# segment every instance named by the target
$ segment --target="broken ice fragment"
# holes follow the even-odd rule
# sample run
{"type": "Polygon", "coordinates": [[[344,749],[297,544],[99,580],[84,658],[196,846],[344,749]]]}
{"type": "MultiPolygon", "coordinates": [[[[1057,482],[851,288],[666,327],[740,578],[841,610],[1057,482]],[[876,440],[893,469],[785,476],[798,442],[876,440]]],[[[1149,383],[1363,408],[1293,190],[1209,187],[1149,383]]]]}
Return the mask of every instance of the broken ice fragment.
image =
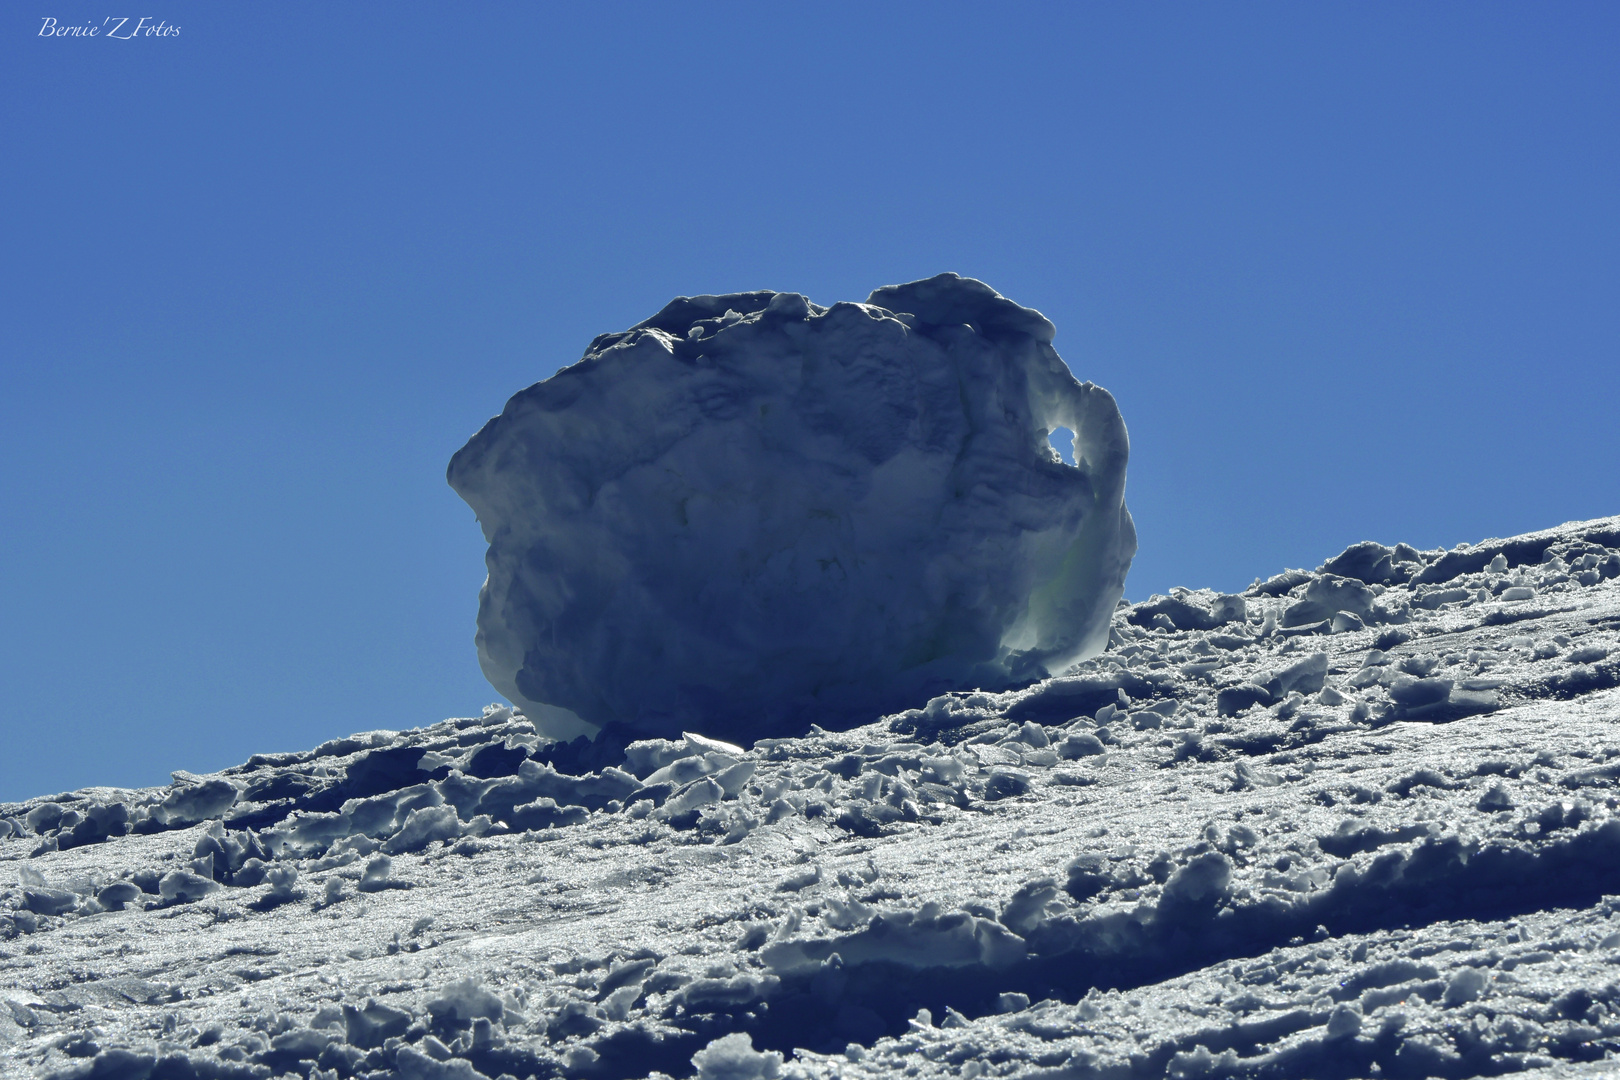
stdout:
{"type": "Polygon", "coordinates": [[[1366,584],[1390,583],[1396,581],[1404,581],[1406,577],[1395,565],[1395,551],[1378,543],[1367,541],[1353,545],[1320,567],[1324,573],[1358,580],[1366,584]]]}
{"type": "Polygon", "coordinates": [[[453,807],[441,805],[412,810],[401,829],[384,844],[384,851],[391,855],[420,851],[432,842],[454,839],[460,835],[460,823],[453,807]]]}
{"type": "Polygon", "coordinates": [[[467,1027],[480,1017],[495,1022],[501,1021],[505,1010],[502,1001],[474,980],[469,978],[451,984],[437,997],[427,1002],[427,1009],[434,1019],[435,1026],[441,1029],[467,1027]]]}
{"type": "Polygon", "coordinates": [[[1272,693],[1265,687],[1251,683],[1244,683],[1221,689],[1217,695],[1217,713],[1222,716],[1234,716],[1257,704],[1270,704],[1273,699],[1272,693]]]}
{"type": "Polygon", "coordinates": [[[1086,756],[1092,756],[1104,753],[1104,744],[1096,735],[1089,733],[1071,733],[1056,745],[1060,758],[1071,760],[1086,756]]]}
{"type": "Polygon", "coordinates": [[[723,789],[713,779],[706,777],[692,783],[668,799],[661,812],[664,817],[674,817],[720,801],[724,795],[723,789]]]}
{"type": "Polygon", "coordinates": [[[1339,611],[1334,614],[1331,621],[1331,628],[1333,633],[1341,633],[1352,632],[1364,629],[1365,624],[1362,618],[1354,612],[1346,611],[1339,611]]]}
{"type": "Polygon", "coordinates": [[[1399,676],[1389,687],[1390,697],[1396,704],[1412,708],[1430,705],[1445,701],[1450,695],[1454,680],[1442,678],[1413,678],[1409,676],[1399,676]]]}
{"type": "Polygon", "coordinates": [[[236,802],[240,791],[225,779],[214,778],[199,784],[179,788],[167,796],[162,804],[156,809],[155,816],[170,826],[186,825],[217,817],[236,802]]]}
{"type": "Polygon", "coordinates": [[[37,834],[42,834],[57,827],[66,811],[62,806],[53,802],[43,802],[30,809],[24,817],[24,821],[30,830],[37,834]]]}
{"type": "Polygon", "coordinates": [[[270,885],[270,895],[280,898],[291,898],[294,894],[294,888],[298,879],[299,873],[297,866],[289,864],[281,864],[270,868],[266,873],[266,877],[270,885]]]}
{"type": "Polygon", "coordinates": [[[218,884],[210,878],[200,876],[188,871],[174,870],[163,876],[159,884],[159,892],[163,899],[177,903],[189,903],[200,899],[219,888],[218,884]]]}
{"type": "Polygon", "coordinates": [[[1227,895],[1232,873],[1232,862],[1220,852],[1206,852],[1195,857],[1175,872],[1164,886],[1160,907],[1161,914],[1172,915],[1188,910],[1216,906],[1227,895]]]}
{"type": "Polygon", "coordinates": [[[1316,693],[1323,688],[1329,666],[1327,654],[1323,652],[1316,652],[1271,674],[1263,684],[1272,698],[1279,698],[1293,692],[1304,694],[1316,693]]]}
{"type": "Polygon", "coordinates": [[[1331,619],[1340,612],[1349,612],[1365,620],[1371,618],[1375,594],[1365,585],[1354,579],[1324,573],[1310,582],[1303,597],[1285,609],[1281,624],[1288,629],[1331,619]]]}
{"type": "Polygon", "coordinates": [[[410,1027],[411,1017],[409,1013],[369,1000],[363,1009],[347,1004],[342,1005],[346,1041],[352,1045],[366,1050],[381,1046],[386,1039],[401,1035],[410,1027]]]}
{"type": "Polygon", "coordinates": [[[361,891],[379,891],[389,886],[389,876],[392,866],[392,861],[387,855],[378,855],[369,861],[363,872],[362,878],[358,886],[361,891]]]}
{"type": "Polygon", "coordinates": [[[118,881],[103,887],[96,894],[97,901],[108,910],[121,910],[124,905],[134,902],[141,896],[141,889],[130,881],[118,881]]]}
{"type": "Polygon", "coordinates": [[[1002,765],[992,766],[985,788],[985,799],[993,801],[1025,794],[1030,790],[1030,776],[1023,771],[1002,765]]]}
{"type": "Polygon", "coordinates": [[[1362,1014],[1358,1003],[1353,1002],[1337,1005],[1330,1015],[1326,1028],[1327,1037],[1334,1040],[1349,1038],[1359,1034],[1362,1024],[1362,1014]]]}
{"type": "Polygon", "coordinates": [[[1480,998],[1490,979],[1485,972],[1473,967],[1464,967],[1449,980],[1443,995],[1443,1004],[1448,1007],[1454,1007],[1480,998]]]}
{"type": "Polygon", "coordinates": [[[773,1080],[780,1075],[784,1058],[780,1052],[759,1052],[754,1050],[751,1037],[747,1033],[738,1032],[715,1039],[692,1057],[692,1064],[696,1067],[698,1080],[773,1080]]]}
{"type": "Polygon", "coordinates": [[[48,888],[30,888],[23,891],[23,904],[26,909],[37,914],[46,915],[60,915],[73,910],[79,903],[79,896],[71,890],[48,888]]]}

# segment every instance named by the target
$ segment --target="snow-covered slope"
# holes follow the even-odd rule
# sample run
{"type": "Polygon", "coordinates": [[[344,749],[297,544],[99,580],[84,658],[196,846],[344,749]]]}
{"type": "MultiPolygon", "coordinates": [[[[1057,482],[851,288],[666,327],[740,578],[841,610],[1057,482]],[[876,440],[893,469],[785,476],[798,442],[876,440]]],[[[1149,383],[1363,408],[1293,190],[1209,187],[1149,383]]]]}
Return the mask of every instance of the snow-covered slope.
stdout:
{"type": "Polygon", "coordinates": [[[489,547],[478,621],[479,660],[489,680],[545,733],[568,738],[615,723],[651,736],[673,737],[692,725],[723,738],[800,735],[815,721],[845,727],[954,689],[1023,686],[1102,650],[1137,542],[1124,497],[1129,440],[1117,406],[1105,389],[1077,381],[1053,348],[1053,324],[974,280],[947,273],[824,308],[793,292],[681,297],[629,331],[598,336],[582,359],[514,396],[451,460],[447,479],[476,512],[489,547]],[[1048,439],[1061,426],[1073,434],[1073,464],[1065,464],[1048,439]]]}
{"type": "Polygon", "coordinates": [[[92,789],[0,810],[0,1073],[10,1076],[427,1078],[704,1076],[1461,1077],[1524,1071],[1595,1076],[1620,1038],[1620,517],[1442,552],[1357,546],[1315,572],[1288,572],[1229,598],[1192,591],[1118,610],[1106,654],[1023,692],[954,694],[859,728],[733,747],[705,739],[549,745],[505,709],[416,731],[368,733],[147,791],[92,789]]]}

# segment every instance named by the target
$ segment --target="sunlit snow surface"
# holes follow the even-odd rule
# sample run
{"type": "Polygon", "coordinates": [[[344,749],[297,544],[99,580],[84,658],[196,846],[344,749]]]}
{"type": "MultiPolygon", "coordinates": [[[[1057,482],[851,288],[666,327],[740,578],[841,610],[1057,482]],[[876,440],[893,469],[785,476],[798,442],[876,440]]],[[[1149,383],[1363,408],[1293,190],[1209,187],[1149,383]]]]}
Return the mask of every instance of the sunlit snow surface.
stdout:
{"type": "Polygon", "coordinates": [[[408,733],[374,732],[146,791],[95,789],[0,809],[0,1073],[7,1076],[238,1077],[726,1077],[1463,1077],[1538,1070],[1568,1076],[1603,1074],[1620,1034],[1620,517],[1447,552],[1363,547],[1228,598],[1194,591],[1118,610],[1106,654],[1023,692],[952,695],[853,730],[732,747],[699,737],[622,746],[545,745],[525,721],[498,710],[408,733]]]}
{"type": "Polygon", "coordinates": [[[802,734],[813,721],[840,728],[959,689],[1022,686],[1102,650],[1137,542],[1124,497],[1128,442],[1117,405],[1105,389],[1077,381],[1052,347],[1053,324],[980,282],[948,274],[875,291],[864,304],[812,305],[800,294],[763,292],[681,298],[628,332],[598,336],[580,361],[518,394],[450,462],[449,482],[476,511],[489,547],[478,622],[479,660],[494,686],[548,734],[572,735],[616,723],[646,735],[675,736],[690,726],[733,739],[802,734]],[[1048,439],[1060,427],[1074,434],[1069,465],[1048,439]]]}

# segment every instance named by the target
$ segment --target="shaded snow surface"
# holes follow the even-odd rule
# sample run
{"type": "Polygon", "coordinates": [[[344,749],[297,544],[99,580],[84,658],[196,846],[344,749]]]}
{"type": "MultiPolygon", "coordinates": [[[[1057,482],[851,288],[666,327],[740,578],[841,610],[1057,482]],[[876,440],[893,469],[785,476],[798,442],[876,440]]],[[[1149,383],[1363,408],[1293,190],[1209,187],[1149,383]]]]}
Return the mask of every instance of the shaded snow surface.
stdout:
{"type": "Polygon", "coordinates": [[[409,732],[372,732],[147,791],[95,789],[0,808],[0,1075],[48,1077],[585,1077],[1208,1077],[1614,1076],[1620,1017],[1620,517],[1445,552],[1360,546],[1315,572],[1289,571],[1234,597],[1189,591],[1118,610],[1106,654],[1021,692],[954,694],[852,730],[731,746],[698,736],[636,743],[550,744],[506,709],[409,732]]]}
{"type": "Polygon", "coordinates": [[[449,483],[475,509],[489,547],[478,621],[479,661],[493,685],[547,733],[566,737],[617,723],[646,736],[676,736],[691,726],[731,740],[803,734],[812,722],[843,728],[955,689],[1023,686],[1102,650],[1137,540],[1123,498],[1129,440],[1112,396],[1074,378],[1052,347],[1053,324],[979,282],[949,274],[875,291],[865,304],[812,305],[801,294],[764,292],[680,298],[628,332],[599,336],[580,361],[518,394],[450,462],[449,483]],[[1048,440],[1060,427],[1074,436],[1069,465],[1048,440]]]}

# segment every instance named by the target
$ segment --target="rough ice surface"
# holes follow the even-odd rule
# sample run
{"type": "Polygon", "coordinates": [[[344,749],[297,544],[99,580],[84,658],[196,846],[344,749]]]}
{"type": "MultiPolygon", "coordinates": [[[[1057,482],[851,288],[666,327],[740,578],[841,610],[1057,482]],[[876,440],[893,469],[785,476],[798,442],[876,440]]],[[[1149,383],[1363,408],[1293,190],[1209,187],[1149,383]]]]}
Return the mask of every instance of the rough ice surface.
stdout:
{"type": "Polygon", "coordinates": [[[146,790],[91,788],[0,808],[0,1076],[56,1080],[198,1078],[336,1080],[631,1080],[645,1076],[801,1080],[1039,1076],[1093,1080],[1620,1076],[1620,517],[1438,551],[1397,545],[1270,578],[1236,597],[1186,589],[1117,611],[1106,651],[1062,675],[1013,692],[954,692],[850,730],[761,740],[749,749],[708,737],[552,742],[505,706],[416,730],[370,732],[146,790]],[[1347,579],[1370,591],[1359,627],[1286,613],[1321,614],[1325,596],[1358,597],[1347,579]]]}
{"type": "Polygon", "coordinates": [[[763,292],[678,299],[630,331],[597,337],[582,360],[518,394],[450,462],[449,483],[475,510],[490,548],[478,622],[479,659],[491,683],[550,734],[570,735],[614,724],[654,736],[694,729],[737,741],[857,724],[951,690],[1023,686],[1100,651],[1137,542],[1123,499],[1129,440],[1109,393],[1074,378],[1052,347],[1052,323],[976,281],[947,274],[823,309],[798,294],[763,292]],[[1072,464],[1065,464],[1048,439],[1059,428],[1073,432],[1072,464]]]}

